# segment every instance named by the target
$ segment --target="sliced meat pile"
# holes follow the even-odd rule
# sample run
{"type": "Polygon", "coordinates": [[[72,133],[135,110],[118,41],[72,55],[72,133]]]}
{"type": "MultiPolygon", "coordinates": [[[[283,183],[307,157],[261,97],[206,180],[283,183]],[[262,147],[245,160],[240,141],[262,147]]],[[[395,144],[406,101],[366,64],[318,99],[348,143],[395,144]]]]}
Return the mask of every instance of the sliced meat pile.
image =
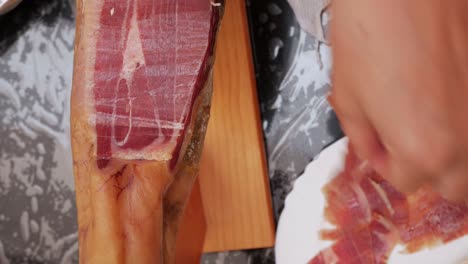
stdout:
{"type": "Polygon", "coordinates": [[[393,249],[398,244],[404,245],[407,253],[412,253],[421,249],[452,241],[463,236],[468,233],[468,205],[452,203],[444,199],[429,188],[424,188],[408,196],[396,190],[393,186],[374,171],[366,167],[366,163],[359,160],[350,148],[349,152],[346,158],[344,170],[324,187],[327,203],[325,213],[326,219],[336,227],[331,230],[322,230],[322,239],[335,241],[330,247],[323,250],[312,259],[308,264],[343,263],[385,263],[393,249]]]}

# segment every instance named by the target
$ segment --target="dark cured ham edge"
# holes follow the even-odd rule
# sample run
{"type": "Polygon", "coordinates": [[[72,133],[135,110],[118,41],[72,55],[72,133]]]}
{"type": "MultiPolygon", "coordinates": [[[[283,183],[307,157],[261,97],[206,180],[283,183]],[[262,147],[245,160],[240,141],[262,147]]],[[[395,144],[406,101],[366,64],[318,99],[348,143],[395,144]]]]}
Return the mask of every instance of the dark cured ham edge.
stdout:
{"type": "Polygon", "coordinates": [[[455,240],[468,234],[468,205],[451,203],[443,199],[429,188],[422,188],[415,193],[407,196],[399,192],[384,179],[358,159],[350,146],[346,159],[344,171],[330,181],[324,188],[327,204],[325,212],[326,219],[335,226],[335,229],[321,231],[321,239],[334,241],[333,245],[319,252],[308,264],[346,263],[385,263],[393,249],[398,244],[404,245],[408,254],[455,240]],[[364,203],[358,201],[355,189],[348,187],[359,184],[367,199],[364,203]],[[370,243],[365,245],[366,237],[370,243]],[[386,225],[376,225],[380,222],[386,225]],[[371,219],[366,218],[370,213],[371,219]]]}
{"type": "MultiPolygon", "coordinates": [[[[192,109],[185,122],[183,133],[185,135],[193,118],[192,115],[194,114],[193,109],[194,104],[196,99],[200,94],[201,91],[208,81],[214,61],[213,55],[215,52],[216,36],[219,29],[219,26],[222,16],[223,9],[218,7],[213,7],[213,14],[211,18],[211,26],[209,35],[210,39],[204,59],[202,65],[202,74],[199,74],[195,86],[195,92],[193,97],[190,103],[190,109],[192,109]]],[[[183,148],[183,142],[184,136],[181,136],[178,141],[171,160],[170,161],[170,168],[174,169],[179,160],[180,153],[186,152],[183,148]]],[[[220,6],[224,6],[224,0],[219,1],[220,6]]]]}

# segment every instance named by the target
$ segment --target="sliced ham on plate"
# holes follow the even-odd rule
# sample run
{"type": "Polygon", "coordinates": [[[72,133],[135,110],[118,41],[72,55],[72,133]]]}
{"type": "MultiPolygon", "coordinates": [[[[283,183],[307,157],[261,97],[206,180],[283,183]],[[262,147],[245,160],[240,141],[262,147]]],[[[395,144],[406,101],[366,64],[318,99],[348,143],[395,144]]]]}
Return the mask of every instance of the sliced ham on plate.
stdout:
{"type": "Polygon", "coordinates": [[[286,199],[285,207],[279,220],[275,250],[277,264],[364,263],[411,264],[415,263],[436,264],[459,264],[468,258],[468,208],[466,204],[450,203],[431,190],[424,188],[413,194],[408,196],[395,189],[391,184],[376,173],[349,151],[347,138],[340,140],[321,152],[319,156],[307,166],[303,175],[298,178],[293,189],[286,199]]]}
{"type": "Polygon", "coordinates": [[[349,148],[343,171],[326,184],[323,190],[325,194],[327,204],[325,210],[326,219],[336,228],[322,232],[322,237],[333,241],[332,245],[318,253],[309,263],[315,264],[324,263],[385,263],[393,250],[398,244],[403,245],[408,255],[425,248],[429,248],[452,241],[468,234],[468,204],[448,202],[430,188],[423,188],[414,193],[407,196],[397,190],[388,182],[356,157],[353,151],[349,148]]]}

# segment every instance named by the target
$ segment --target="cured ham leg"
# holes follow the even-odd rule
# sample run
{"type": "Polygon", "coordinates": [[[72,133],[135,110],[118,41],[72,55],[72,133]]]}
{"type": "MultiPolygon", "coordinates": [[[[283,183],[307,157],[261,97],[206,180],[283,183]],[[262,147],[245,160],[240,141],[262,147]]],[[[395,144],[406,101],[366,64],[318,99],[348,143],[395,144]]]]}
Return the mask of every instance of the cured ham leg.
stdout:
{"type": "Polygon", "coordinates": [[[215,39],[222,11],[222,5],[205,0],[78,0],[74,71],[71,105],[71,129],[79,229],[80,263],[173,263],[175,242],[181,217],[198,171],[198,163],[208,119],[212,85],[211,80],[215,39]]]}

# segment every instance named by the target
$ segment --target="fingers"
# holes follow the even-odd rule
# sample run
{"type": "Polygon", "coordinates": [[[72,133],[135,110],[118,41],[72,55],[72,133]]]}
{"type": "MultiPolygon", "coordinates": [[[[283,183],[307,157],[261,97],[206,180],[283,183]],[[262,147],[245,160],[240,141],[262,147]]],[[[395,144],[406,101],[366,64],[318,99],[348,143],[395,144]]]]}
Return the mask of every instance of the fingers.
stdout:
{"type": "MultiPolygon", "coordinates": [[[[430,181],[431,177],[420,168],[422,167],[415,162],[425,158],[418,154],[413,158],[415,153],[421,153],[413,151],[413,144],[393,144],[394,138],[385,137],[381,137],[378,130],[366,115],[358,102],[348,93],[335,86],[332,93],[328,99],[332,107],[334,108],[343,130],[348,137],[356,153],[360,158],[369,162],[372,168],[382,175],[394,185],[399,190],[405,192],[412,192],[430,181]]],[[[428,153],[425,156],[432,154],[428,153]]]]}
{"type": "Polygon", "coordinates": [[[350,98],[341,99],[337,96],[331,94],[329,101],[336,113],[341,124],[342,128],[349,139],[358,156],[362,159],[368,161],[373,169],[390,181],[398,190],[405,192],[410,192],[414,191],[426,182],[428,178],[426,174],[421,171],[409,161],[404,158],[399,156],[399,152],[390,147],[387,149],[382,142],[375,128],[355,101],[350,98]]]}
{"type": "Polygon", "coordinates": [[[395,153],[395,154],[392,153],[388,155],[388,161],[384,169],[382,174],[386,179],[392,183],[392,185],[400,191],[407,193],[413,192],[425,184],[428,183],[430,178],[426,174],[416,167],[411,163],[403,159],[395,153]]]}
{"type": "Polygon", "coordinates": [[[385,161],[385,150],[379,139],[378,135],[372,125],[366,117],[360,107],[350,98],[339,97],[333,94],[327,98],[334,109],[342,128],[349,139],[356,153],[360,158],[369,162],[371,166],[379,172],[382,172],[385,161]]]}
{"type": "MultiPolygon", "coordinates": [[[[455,52],[450,56],[431,55],[436,51],[443,55],[446,49],[439,49],[439,45],[424,47],[418,44],[432,41],[446,35],[437,27],[427,26],[429,21],[433,22],[440,10],[437,5],[426,6],[432,13],[415,11],[418,17],[409,16],[403,1],[390,13],[386,12],[376,13],[382,6],[374,1],[365,1],[368,8],[361,9],[358,13],[349,13],[350,1],[343,1],[332,5],[331,12],[334,17],[330,25],[331,40],[333,47],[332,95],[329,99],[343,128],[358,156],[370,162],[371,166],[400,190],[408,192],[427,184],[432,185],[447,198],[458,200],[462,197],[468,197],[468,153],[463,160],[460,152],[468,152],[468,127],[466,123],[466,104],[468,79],[463,75],[464,71],[457,70],[463,63],[455,59],[468,57],[455,52]],[[409,26],[404,30],[397,30],[394,21],[397,15],[399,26],[409,26]],[[366,48],[362,47],[361,43],[366,43],[366,48]],[[398,34],[398,38],[390,37],[398,34]]],[[[448,35],[458,38],[459,32],[455,30],[448,35]]],[[[460,38],[458,42],[465,43],[465,39],[460,38]]]]}
{"type": "Polygon", "coordinates": [[[468,171],[468,160],[465,160],[458,163],[440,174],[433,182],[433,188],[441,194],[445,198],[452,201],[461,202],[468,202],[468,179],[467,175],[468,171]]]}

